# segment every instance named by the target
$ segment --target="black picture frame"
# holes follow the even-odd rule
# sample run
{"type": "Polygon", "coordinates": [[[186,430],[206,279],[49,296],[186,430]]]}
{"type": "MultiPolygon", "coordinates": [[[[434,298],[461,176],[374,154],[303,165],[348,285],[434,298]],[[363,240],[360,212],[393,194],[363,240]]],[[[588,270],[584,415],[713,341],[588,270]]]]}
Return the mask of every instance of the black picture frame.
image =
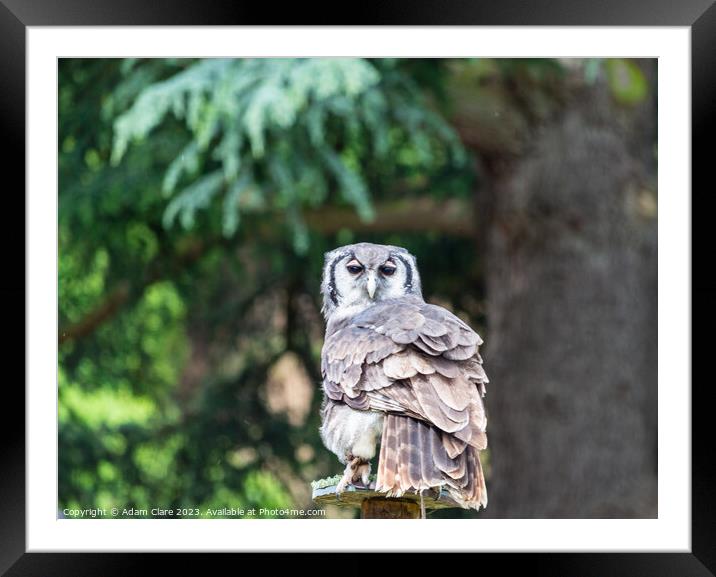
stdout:
{"type": "MultiPolygon", "coordinates": [[[[6,273],[1,287],[6,339],[4,358],[8,364],[18,365],[25,349],[25,329],[17,329],[25,312],[17,303],[25,301],[25,253],[17,250],[18,238],[25,238],[25,197],[17,192],[25,188],[25,157],[26,98],[25,77],[26,28],[30,26],[138,25],[328,25],[427,25],[682,26],[691,28],[692,121],[692,190],[701,182],[701,195],[692,194],[692,256],[701,255],[704,262],[712,250],[705,227],[694,233],[696,219],[707,220],[713,213],[705,204],[715,196],[706,187],[711,160],[710,147],[716,101],[716,7],[711,0],[594,1],[578,0],[502,0],[498,3],[423,0],[416,2],[396,1],[386,5],[358,5],[345,12],[307,4],[282,5],[280,10],[260,3],[245,4],[224,0],[200,3],[188,0],[167,0],[160,2],[77,0],[0,0],[0,116],[2,124],[3,167],[5,174],[14,173],[15,186],[7,186],[3,200],[8,216],[2,229],[6,273]]],[[[579,553],[481,554],[480,567],[496,564],[503,573],[528,568],[531,574],[599,576],[632,575],[706,576],[716,574],[716,475],[714,471],[708,382],[694,382],[692,389],[692,553],[579,553]]],[[[4,418],[0,419],[2,472],[0,476],[0,572],[7,575],[83,575],[134,574],[148,571],[147,561],[161,562],[165,574],[180,564],[183,570],[206,572],[209,554],[155,554],[25,553],[25,395],[19,379],[6,379],[3,394],[4,418]]],[[[692,306],[701,308],[694,327],[706,328],[713,317],[716,288],[705,267],[693,275],[692,306]]],[[[709,337],[692,340],[694,350],[707,351],[709,337]]],[[[687,387],[690,383],[673,383],[673,387],[687,387]]]]}

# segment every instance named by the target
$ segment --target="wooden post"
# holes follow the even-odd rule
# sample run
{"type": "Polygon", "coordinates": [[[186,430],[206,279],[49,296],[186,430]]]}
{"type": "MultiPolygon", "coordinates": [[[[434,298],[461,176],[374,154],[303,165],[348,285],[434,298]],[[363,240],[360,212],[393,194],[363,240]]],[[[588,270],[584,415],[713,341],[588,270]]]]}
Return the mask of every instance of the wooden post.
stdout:
{"type": "Polygon", "coordinates": [[[371,497],[362,501],[361,506],[361,518],[366,519],[415,519],[420,518],[420,507],[418,503],[414,501],[395,498],[379,497],[371,497]]]}
{"type": "MultiPolygon", "coordinates": [[[[312,482],[312,495],[314,502],[321,505],[327,504],[344,507],[360,508],[362,519],[421,519],[421,496],[413,492],[406,493],[400,497],[389,497],[368,487],[350,485],[339,496],[336,492],[336,487],[340,479],[340,475],[312,482]]],[[[422,500],[425,510],[430,510],[459,507],[446,491],[430,490],[423,493],[422,500]]]]}

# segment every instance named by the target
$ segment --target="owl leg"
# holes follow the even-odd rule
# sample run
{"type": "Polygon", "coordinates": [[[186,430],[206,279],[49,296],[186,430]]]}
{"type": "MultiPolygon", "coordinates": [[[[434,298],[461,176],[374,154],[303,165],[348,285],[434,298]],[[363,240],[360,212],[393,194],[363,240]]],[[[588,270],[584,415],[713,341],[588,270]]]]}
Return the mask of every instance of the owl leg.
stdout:
{"type": "Polygon", "coordinates": [[[369,484],[370,467],[370,462],[360,457],[356,457],[348,454],[346,459],[347,463],[344,473],[336,488],[336,493],[339,494],[345,491],[346,487],[350,484],[354,485],[360,481],[366,488],[369,484]]]}

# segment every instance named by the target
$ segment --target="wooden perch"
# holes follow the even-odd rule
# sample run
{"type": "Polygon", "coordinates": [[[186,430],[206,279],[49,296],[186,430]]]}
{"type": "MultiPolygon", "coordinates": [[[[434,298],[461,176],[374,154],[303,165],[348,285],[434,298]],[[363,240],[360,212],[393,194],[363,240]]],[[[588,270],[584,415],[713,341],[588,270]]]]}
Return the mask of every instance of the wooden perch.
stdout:
{"type": "Polygon", "coordinates": [[[375,205],[375,218],[370,221],[362,221],[353,208],[328,206],[304,212],[304,217],[309,228],[325,234],[333,234],[345,228],[357,232],[393,233],[398,232],[420,232],[433,231],[457,237],[472,237],[476,232],[471,202],[463,199],[453,199],[438,201],[428,197],[416,197],[408,199],[383,202],[375,205]]]}
{"type": "MultiPolygon", "coordinates": [[[[344,492],[338,495],[335,490],[341,476],[337,476],[312,482],[312,498],[315,503],[322,505],[333,505],[341,507],[361,508],[361,518],[415,519],[421,518],[420,503],[421,499],[419,494],[412,492],[406,493],[399,497],[389,497],[368,487],[349,485],[344,492]]],[[[423,493],[423,503],[426,510],[431,510],[460,507],[445,490],[432,489],[423,493]]]]}

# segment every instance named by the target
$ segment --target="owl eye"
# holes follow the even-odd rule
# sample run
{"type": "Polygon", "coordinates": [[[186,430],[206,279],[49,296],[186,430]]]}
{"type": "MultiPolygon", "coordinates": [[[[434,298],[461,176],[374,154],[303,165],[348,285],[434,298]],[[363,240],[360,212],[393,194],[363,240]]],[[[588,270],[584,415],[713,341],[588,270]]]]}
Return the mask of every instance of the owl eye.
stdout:
{"type": "Polygon", "coordinates": [[[382,274],[386,276],[390,276],[394,274],[396,270],[396,267],[392,265],[382,265],[379,270],[382,274]]]}
{"type": "Polygon", "coordinates": [[[360,265],[354,264],[350,264],[347,266],[347,270],[352,274],[358,274],[363,271],[363,267],[360,265]]]}

